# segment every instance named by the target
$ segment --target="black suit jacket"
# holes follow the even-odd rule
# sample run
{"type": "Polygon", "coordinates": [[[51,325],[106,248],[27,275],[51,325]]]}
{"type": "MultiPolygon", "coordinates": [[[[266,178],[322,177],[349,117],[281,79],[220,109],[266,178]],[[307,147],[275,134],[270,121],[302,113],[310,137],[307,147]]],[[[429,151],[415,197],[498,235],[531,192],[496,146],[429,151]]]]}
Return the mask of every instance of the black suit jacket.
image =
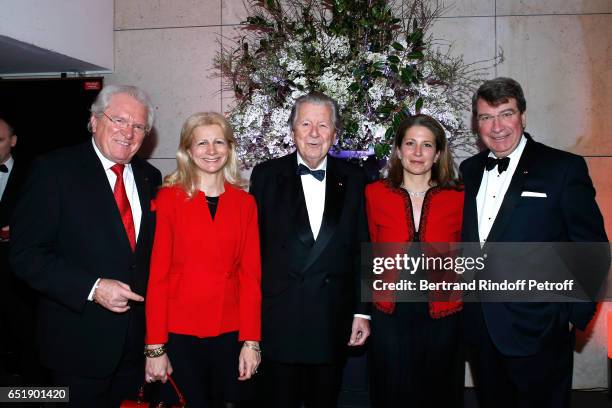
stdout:
{"type": "Polygon", "coordinates": [[[160,172],[148,163],[135,157],[131,162],[142,210],[142,216],[136,251],[132,252],[113,194],[103,167],[90,142],[84,144],[53,152],[34,163],[31,174],[25,184],[13,218],[11,237],[11,261],[15,274],[41,293],[39,305],[39,342],[42,362],[54,370],[74,375],[101,377],[111,374],[116,367],[126,347],[141,349],[144,342],[144,306],[135,303],[127,313],[115,314],[86,299],[97,278],[116,279],[128,284],[135,293],[145,294],[154,228],[154,218],[150,203],[161,182],[160,172]],[[133,341],[125,342],[129,324],[132,328],[133,341]]]}
{"type": "MultiPolygon", "coordinates": [[[[584,158],[576,155],[548,147],[535,141],[526,134],[528,140],[483,250],[487,254],[493,242],[607,242],[602,215],[595,201],[595,193],[584,158]],[[521,196],[523,191],[546,193],[546,198],[538,198],[521,196]]],[[[468,340],[475,342],[488,332],[497,348],[505,355],[525,356],[534,354],[548,343],[567,335],[569,321],[583,330],[595,313],[595,304],[589,302],[567,303],[484,303],[478,304],[466,304],[465,311],[466,333],[468,340]]],[[[460,169],[465,185],[465,200],[463,220],[462,240],[468,242],[479,242],[476,197],[483,177],[485,162],[490,150],[486,150],[460,164],[460,169]]],[[[574,271],[577,276],[596,272],[589,270],[574,271]]],[[[604,246],[606,252],[604,256],[609,264],[609,250],[604,246]]]]}
{"type": "Polygon", "coordinates": [[[0,201],[0,227],[8,225],[17,201],[18,195],[23,179],[23,175],[24,173],[19,161],[14,158],[13,166],[4,192],[0,201]]]}
{"type": "Polygon", "coordinates": [[[358,286],[361,243],[369,240],[364,209],[364,173],[358,167],[328,156],[325,207],[320,232],[315,242],[311,230],[300,176],[296,175],[297,155],[293,154],[256,165],[251,176],[251,192],[257,201],[262,255],[262,346],[270,360],[288,363],[331,363],[342,356],[348,342],[354,313],[367,313],[367,306],[358,301],[358,286]]]}

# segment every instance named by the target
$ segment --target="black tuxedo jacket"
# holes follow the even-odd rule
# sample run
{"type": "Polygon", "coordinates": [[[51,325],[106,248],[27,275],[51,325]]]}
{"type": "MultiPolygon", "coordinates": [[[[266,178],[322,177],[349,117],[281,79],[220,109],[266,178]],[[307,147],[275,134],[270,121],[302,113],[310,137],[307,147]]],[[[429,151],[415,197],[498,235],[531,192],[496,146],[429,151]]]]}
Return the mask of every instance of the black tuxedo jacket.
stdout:
{"type": "Polygon", "coordinates": [[[144,340],[144,305],[134,303],[128,312],[121,314],[111,312],[86,299],[97,278],[116,279],[130,285],[133,292],[145,295],[154,229],[154,215],[151,211],[151,203],[161,182],[160,172],[148,163],[136,157],[131,162],[142,210],[142,218],[135,252],[132,252],[110,185],[101,163],[92,146],[92,141],[54,152],[36,161],[25,184],[13,218],[11,237],[11,261],[15,274],[40,293],[39,310],[39,342],[42,362],[53,370],[73,375],[93,377],[105,377],[114,371],[126,347],[137,348],[141,353],[144,340]],[[133,341],[125,341],[129,324],[132,329],[133,341]]]}
{"type": "MultiPolygon", "coordinates": [[[[602,215],[595,201],[595,192],[584,159],[576,155],[548,147],[535,141],[526,134],[528,140],[483,250],[487,252],[488,245],[495,242],[607,242],[602,215]],[[520,194],[525,191],[546,193],[546,198],[525,197],[520,194]]],[[[478,342],[478,338],[488,332],[499,351],[506,355],[525,356],[534,354],[548,343],[567,334],[569,321],[583,330],[595,313],[595,304],[588,302],[566,303],[466,303],[465,308],[466,335],[469,342],[478,342]]],[[[465,185],[465,199],[462,234],[462,240],[468,242],[479,242],[476,199],[489,150],[485,150],[461,164],[460,169],[465,185]]],[[[595,271],[581,270],[575,274],[589,274],[595,271]]],[[[609,265],[609,249],[605,255],[609,265]]]]}
{"type": "Polygon", "coordinates": [[[17,201],[18,195],[23,179],[24,172],[17,159],[14,159],[13,166],[4,192],[0,201],[0,227],[8,225],[17,201]]]}
{"type": "Polygon", "coordinates": [[[361,304],[358,294],[360,247],[368,238],[364,207],[364,192],[365,176],[360,168],[328,156],[325,205],[321,229],[315,242],[311,230],[300,176],[296,174],[298,156],[295,153],[257,165],[252,172],[250,190],[257,202],[262,256],[262,346],[269,360],[287,363],[332,363],[342,356],[348,342],[354,313],[367,313],[367,305],[361,304]]]}

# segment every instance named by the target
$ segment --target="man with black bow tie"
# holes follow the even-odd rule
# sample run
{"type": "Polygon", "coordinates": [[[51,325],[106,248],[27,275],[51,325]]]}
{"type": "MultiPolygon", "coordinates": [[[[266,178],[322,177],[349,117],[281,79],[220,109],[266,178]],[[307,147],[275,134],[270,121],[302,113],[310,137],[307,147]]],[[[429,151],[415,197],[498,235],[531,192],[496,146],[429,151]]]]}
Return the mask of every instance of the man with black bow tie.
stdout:
{"type": "Polygon", "coordinates": [[[297,99],[289,120],[297,152],[259,164],[254,168],[251,178],[251,192],[257,200],[262,256],[262,350],[264,355],[261,372],[263,402],[266,408],[298,408],[303,400],[308,407],[335,407],[345,358],[346,346],[358,346],[364,343],[369,334],[369,315],[358,297],[360,246],[368,237],[364,208],[364,193],[365,175],[359,168],[327,155],[334,141],[340,122],[338,108],[334,100],[323,94],[311,93],[297,99]]]}
{"type": "MultiPolygon", "coordinates": [[[[0,340],[0,353],[15,353],[15,360],[20,360],[24,343],[24,337],[31,336],[31,331],[25,329],[32,326],[33,322],[26,304],[22,298],[15,289],[20,286],[10,272],[8,261],[8,254],[10,238],[9,220],[12,214],[17,197],[22,173],[11,153],[17,142],[17,136],[13,127],[6,119],[0,117],[0,310],[0,332],[5,333],[0,340]]],[[[0,362],[0,382],[9,382],[5,377],[11,369],[0,362]]],[[[28,348],[24,356],[30,359],[36,359],[28,348]]],[[[20,367],[13,367],[17,371],[23,373],[23,365],[19,363],[20,367]]],[[[7,361],[7,357],[1,360],[7,361]]]]}
{"type": "MultiPolygon", "coordinates": [[[[465,198],[462,239],[467,242],[479,242],[485,251],[494,242],[607,242],[602,216],[595,200],[595,193],[585,161],[582,157],[548,147],[535,141],[526,131],[526,101],[520,85],[513,79],[500,77],[484,82],[473,96],[472,107],[475,124],[481,139],[487,149],[460,164],[465,187],[465,198]]],[[[595,313],[595,304],[588,302],[564,303],[520,303],[466,303],[464,310],[465,329],[480,407],[569,407],[571,389],[575,327],[583,331],[595,313]]],[[[580,274],[594,274],[593,270],[579,270],[580,274]]],[[[604,253],[609,265],[609,253],[606,245],[604,253]]]]}

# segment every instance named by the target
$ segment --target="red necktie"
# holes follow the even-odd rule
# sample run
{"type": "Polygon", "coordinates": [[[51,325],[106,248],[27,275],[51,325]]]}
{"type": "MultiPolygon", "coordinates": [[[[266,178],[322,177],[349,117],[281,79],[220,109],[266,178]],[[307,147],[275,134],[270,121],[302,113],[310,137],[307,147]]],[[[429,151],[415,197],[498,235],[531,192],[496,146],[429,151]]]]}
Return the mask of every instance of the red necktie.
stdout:
{"type": "Polygon", "coordinates": [[[132,213],[125,187],[123,178],[124,164],[115,164],[110,169],[116,174],[117,178],[114,189],[114,196],[127,234],[132,250],[135,251],[135,230],[132,213]]]}

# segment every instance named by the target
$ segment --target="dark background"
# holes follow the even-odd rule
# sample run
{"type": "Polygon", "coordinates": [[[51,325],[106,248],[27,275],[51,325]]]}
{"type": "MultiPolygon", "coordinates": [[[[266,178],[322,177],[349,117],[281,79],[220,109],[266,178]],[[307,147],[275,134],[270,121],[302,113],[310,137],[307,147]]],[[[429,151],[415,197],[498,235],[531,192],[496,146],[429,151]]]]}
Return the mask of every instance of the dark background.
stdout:
{"type": "Polygon", "coordinates": [[[15,128],[18,139],[17,145],[13,151],[15,157],[19,159],[22,164],[27,163],[40,154],[62,147],[76,144],[88,140],[91,136],[87,129],[87,125],[90,114],[89,109],[102,87],[103,78],[99,77],[93,78],[18,79],[0,79],[0,116],[6,119],[15,128]],[[87,84],[91,85],[100,84],[93,89],[86,89],[87,84]]]}

